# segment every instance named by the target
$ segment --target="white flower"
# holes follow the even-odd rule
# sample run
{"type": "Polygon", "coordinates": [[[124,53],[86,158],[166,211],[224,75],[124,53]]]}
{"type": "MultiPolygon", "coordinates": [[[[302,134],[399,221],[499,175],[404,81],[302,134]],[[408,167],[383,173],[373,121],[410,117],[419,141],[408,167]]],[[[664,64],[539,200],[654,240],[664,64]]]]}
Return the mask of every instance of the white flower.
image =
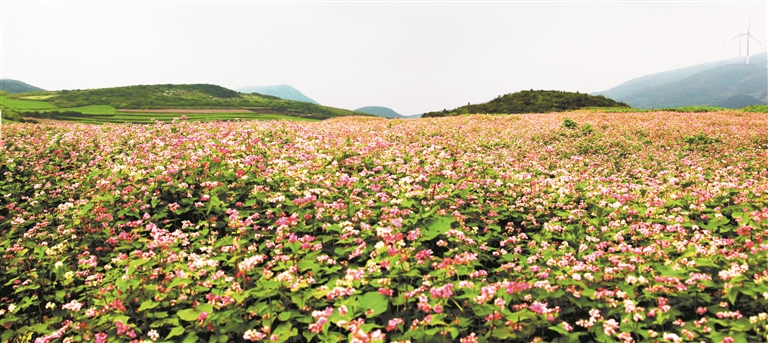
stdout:
{"type": "Polygon", "coordinates": [[[157,331],[153,329],[154,330],[150,330],[147,335],[153,341],[157,340],[159,337],[159,335],[157,331]]]}

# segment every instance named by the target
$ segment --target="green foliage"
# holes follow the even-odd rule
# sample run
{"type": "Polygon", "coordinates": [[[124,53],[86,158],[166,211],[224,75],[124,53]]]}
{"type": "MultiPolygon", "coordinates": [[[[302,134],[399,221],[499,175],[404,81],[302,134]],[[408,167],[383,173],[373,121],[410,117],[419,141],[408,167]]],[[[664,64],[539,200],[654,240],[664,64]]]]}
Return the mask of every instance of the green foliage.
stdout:
{"type": "Polygon", "coordinates": [[[486,103],[478,104],[469,104],[450,111],[424,113],[423,117],[436,117],[478,113],[487,114],[541,113],[559,112],[578,109],[586,107],[607,107],[630,108],[626,104],[609,99],[603,96],[593,96],[588,94],[559,91],[529,90],[500,96],[486,103]]]}
{"type": "Polygon", "coordinates": [[[760,113],[768,113],[768,105],[751,105],[753,106],[748,106],[741,109],[741,111],[745,112],[760,113]]]}
{"type": "Polygon", "coordinates": [[[13,110],[4,109],[0,109],[0,124],[2,124],[2,122],[33,122],[35,121],[31,120],[26,119],[21,115],[17,112],[13,110]]]}
{"type": "Polygon", "coordinates": [[[577,123],[573,120],[570,118],[565,118],[562,124],[560,125],[564,128],[569,129],[575,129],[578,127],[578,123],[577,123]]]}
{"type": "Polygon", "coordinates": [[[687,112],[699,113],[716,112],[726,110],[722,107],[704,106],[681,106],[683,107],[667,108],[657,109],[660,111],[684,112],[689,113],[687,112]]]}
{"type": "Polygon", "coordinates": [[[699,132],[698,134],[685,136],[682,139],[685,143],[693,145],[709,145],[721,142],[721,139],[717,137],[712,137],[703,132],[699,132]]]}

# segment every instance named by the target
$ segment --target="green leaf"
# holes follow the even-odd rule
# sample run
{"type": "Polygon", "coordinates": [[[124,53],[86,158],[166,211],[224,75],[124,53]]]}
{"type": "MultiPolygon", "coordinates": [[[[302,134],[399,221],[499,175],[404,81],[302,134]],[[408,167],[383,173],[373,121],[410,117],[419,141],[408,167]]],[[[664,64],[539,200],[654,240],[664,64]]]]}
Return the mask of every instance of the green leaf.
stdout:
{"type": "Polygon", "coordinates": [[[385,296],[377,292],[369,292],[362,296],[363,297],[358,297],[360,303],[364,304],[364,308],[369,309],[374,311],[369,317],[378,315],[386,311],[388,307],[388,298],[385,296]]]}
{"type": "Polygon", "coordinates": [[[176,326],[178,327],[174,327],[166,337],[165,339],[167,340],[173,337],[182,335],[184,333],[185,329],[182,327],[176,326]]]}
{"type": "Polygon", "coordinates": [[[142,301],[140,308],[139,307],[138,311],[143,311],[145,310],[154,308],[158,306],[159,304],[150,299],[149,299],[142,301]]]}
{"type": "Polygon", "coordinates": [[[492,336],[496,338],[504,340],[517,337],[516,336],[516,334],[508,329],[506,326],[494,328],[492,336]]]}
{"type": "Polygon", "coordinates": [[[213,313],[213,307],[209,304],[201,304],[195,309],[190,308],[181,310],[177,312],[178,317],[183,320],[188,321],[195,321],[203,311],[209,314],[213,313]]]}
{"type": "Polygon", "coordinates": [[[127,275],[132,275],[136,268],[144,264],[145,264],[150,261],[147,259],[143,259],[139,258],[141,259],[136,259],[129,262],[127,275]]]}
{"type": "Polygon", "coordinates": [[[211,162],[209,165],[209,169],[211,173],[213,173],[219,170],[221,166],[221,162],[211,162]]]}
{"type": "Polygon", "coordinates": [[[431,219],[427,222],[426,227],[421,233],[425,239],[430,240],[436,237],[441,234],[445,234],[449,230],[450,230],[453,219],[449,217],[436,217],[438,218],[431,219]]]}
{"type": "Polygon", "coordinates": [[[182,342],[183,343],[194,343],[198,342],[198,337],[194,332],[190,332],[184,339],[182,342]]]}
{"type": "Polygon", "coordinates": [[[278,317],[279,320],[284,322],[290,319],[292,314],[292,312],[288,311],[284,311],[279,314],[278,317]]]}
{"type": "Polygon", "coordinates": [[[177,277],[173,279],[173,280],[168,286],[167,288],[169,289],[180,285],[187,285],[191,283],[193,281],[185,278],[177,277]]]}

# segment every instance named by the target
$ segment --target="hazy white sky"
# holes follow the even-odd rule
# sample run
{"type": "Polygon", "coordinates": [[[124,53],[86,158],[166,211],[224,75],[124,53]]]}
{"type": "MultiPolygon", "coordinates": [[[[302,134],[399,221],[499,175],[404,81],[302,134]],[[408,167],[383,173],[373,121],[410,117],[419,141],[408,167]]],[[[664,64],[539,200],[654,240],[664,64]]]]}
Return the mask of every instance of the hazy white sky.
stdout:
{"type": "MultiPolygon", "coordinates": [[[[97,1],[22,1],[0,0],[0,77],[20,80],[48,90],[96,88],[142,84],[177,83],[212,83],[233,89],[250,85],[289,84],[324,105],[352,109],[364,106],[386,106],[406,115],[488,101],[499,95],[526,89],[547,89],[586,92],[601,91],[646,74],[738,56],[739,42],[730,38],[747,29],[751,16],[751,33],[761,44],[750,42],[750,54],[766,51],[768,27],[768,5],[765,1],[725,2],[306,2],[97,1]]],[[[742,54],[746,54],[746,41],[742,41],[742,54]]]]}

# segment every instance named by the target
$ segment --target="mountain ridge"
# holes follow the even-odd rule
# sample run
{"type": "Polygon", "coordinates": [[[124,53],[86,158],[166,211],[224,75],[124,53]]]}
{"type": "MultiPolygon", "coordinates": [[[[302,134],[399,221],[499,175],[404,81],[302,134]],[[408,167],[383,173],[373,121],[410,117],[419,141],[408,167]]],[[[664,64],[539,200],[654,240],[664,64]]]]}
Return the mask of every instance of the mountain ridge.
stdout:
{"type": "Polygon", "coordinates": [[[746,57],[706,63],[647,75],[627,81],[617,86],[601,92],[593,93],[603,95],[626,103],[633,107],[644,109],[695,106],[714,106],[734,108],[757,104],[766,104],[768,92],[768,74],[766,74],[766,52],[750,56],[750,64],[745,64],[746,57]]]}
{"type": "Polygon", "coordinates": [[[371,114],[386,118],[404,118],[407,117],[395,111],[390,108],[382,106],[365,106],[356,109],[353,111],[357,111],[371,114]]]}
{"type": "Polygon", "coordinates": [[[318,105],[320,104],[318,102],[308,97],[292,86],[285,84],[279,84],[281,85],[259,86],[248,86],[237,88],[236,91],[243,93],[257,93],[265,95],[269,95],[278,97],[282,99],[306,102],[318,105]]]}

